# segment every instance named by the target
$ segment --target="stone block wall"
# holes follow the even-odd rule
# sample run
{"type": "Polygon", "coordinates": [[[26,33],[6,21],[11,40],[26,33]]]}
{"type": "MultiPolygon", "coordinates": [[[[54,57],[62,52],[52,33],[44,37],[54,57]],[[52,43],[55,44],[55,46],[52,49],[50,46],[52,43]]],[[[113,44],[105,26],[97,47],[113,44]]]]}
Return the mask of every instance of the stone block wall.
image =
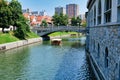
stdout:
{"type": "Polygon", "coordinates": [[[38,42],[41,42],[42,40],[42,38],[32,38],[34,39],[23,40],[15,42],[8,43],[4,44],[0,44],[0,51],[4,50],[8,50],[14,48],[15,48],[26,45],[38,42]]]}
{"type": "Polygon", "coordinates": [[[89,47],[90,56],[91,54],[96,61],[99,68],[104,76],[106,80],[120,80],[120,25],[105,25],[103,26],[98,26],[89,28],[89,44],[88,49],[89,47]]]}

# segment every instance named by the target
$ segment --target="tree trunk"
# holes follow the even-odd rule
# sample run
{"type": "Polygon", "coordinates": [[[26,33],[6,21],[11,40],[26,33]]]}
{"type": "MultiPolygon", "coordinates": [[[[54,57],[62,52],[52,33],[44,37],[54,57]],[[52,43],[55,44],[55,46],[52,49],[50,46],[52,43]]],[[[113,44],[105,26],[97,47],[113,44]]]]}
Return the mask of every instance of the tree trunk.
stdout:
{"type": "Polygon", "coordinates": [[[13,31],[15,31],[15,26],[13,26],[13,31]]]}
{"type": "Polygon", "coordinates": [[[4,33],[4,28],[2,28],[2,32],[4,33]]]}

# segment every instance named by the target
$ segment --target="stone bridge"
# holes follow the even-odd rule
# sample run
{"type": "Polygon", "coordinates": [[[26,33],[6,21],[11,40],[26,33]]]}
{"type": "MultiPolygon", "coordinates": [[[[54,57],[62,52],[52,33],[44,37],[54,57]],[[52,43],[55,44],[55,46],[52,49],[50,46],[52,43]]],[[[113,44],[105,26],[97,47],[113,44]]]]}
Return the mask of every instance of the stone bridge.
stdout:
{"type": "Polygon", "coordinates": [[[79,27],[77,26],[53,26],[55,27],[51,26],[49,27],[36,27],[32,28],[32,31],[36,33],[40,36],[44,36],[54,32],[61,31],[71,31],[83,33],[86,33],[86,28],[84,28],[80,26],[79,27]]]}

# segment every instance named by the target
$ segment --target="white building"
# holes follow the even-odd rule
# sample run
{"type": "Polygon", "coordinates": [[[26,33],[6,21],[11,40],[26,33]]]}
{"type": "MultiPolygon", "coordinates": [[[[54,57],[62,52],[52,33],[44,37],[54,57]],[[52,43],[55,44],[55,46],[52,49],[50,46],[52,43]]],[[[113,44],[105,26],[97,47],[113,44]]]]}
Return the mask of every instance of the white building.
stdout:
{"type": "Polygon", "coordinates": [[[87,18],[88,17],[89,18],[88,22],[88,26],[100,25],[101,24],[115,23],[120,22],[120,0],[88,0],[88,4],[87,7],[89,10],[87,18]]]}

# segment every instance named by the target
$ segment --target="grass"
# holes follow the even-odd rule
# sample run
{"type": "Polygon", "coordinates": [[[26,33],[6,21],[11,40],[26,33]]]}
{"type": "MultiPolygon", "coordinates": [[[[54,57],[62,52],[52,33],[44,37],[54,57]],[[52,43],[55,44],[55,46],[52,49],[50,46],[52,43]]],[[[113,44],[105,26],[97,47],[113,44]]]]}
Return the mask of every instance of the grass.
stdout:
{"type": "Polygon", "coordinates": [[[29,36],[25,37],[28,39],[33,38],[38,38],[39,36],[33,32],[28,32],[27,35],[29,36]]]}
{"type": "Polygon", "coordinates": [[[3,33],[5,34],[1,33],[0,34],[0,44],[12,42],[19,41],[19,39],[12,35],[14,34],[11,32],[8,33],[3,33]]]}
{"type": "Polygon", "coordinates": [[[50,36],[52,37],[59,36],[62,35],[60,36],[64,35],[75,34],[79,34],[76,32],[56,32],[49,35],[50,36]]]}
{"type": "MultiPolygon", "coordinates": [[[[8,32],[10,33],[3,33],[5,34],[1,33],[0,34],[0,44],[1,44],[12,42],[19,41],[21,39],[19,39],[16,37],[15,37],[13,32],[8,32]]],[[[36,38],[40,37],[38,35],[32,32],[27,33],[28,36],[25,38],[27,39],[36,38]]]]}

